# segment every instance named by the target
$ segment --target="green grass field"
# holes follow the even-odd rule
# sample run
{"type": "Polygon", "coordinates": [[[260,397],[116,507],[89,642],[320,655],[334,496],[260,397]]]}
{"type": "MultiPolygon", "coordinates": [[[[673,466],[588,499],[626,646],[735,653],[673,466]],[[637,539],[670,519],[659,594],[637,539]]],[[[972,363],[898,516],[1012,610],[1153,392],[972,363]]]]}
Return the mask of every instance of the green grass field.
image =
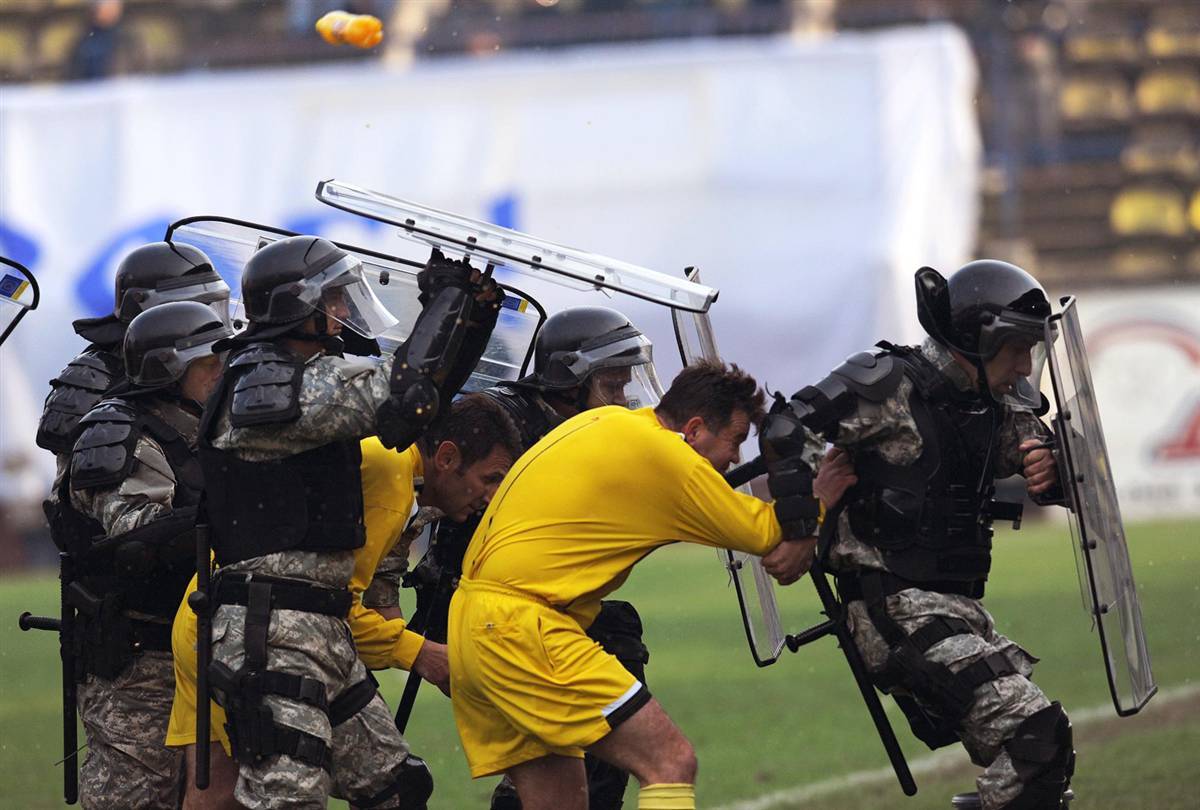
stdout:
{"type": "MultiPolygon", "coordinates": [[[[678,546],[664,549],[642,563],[619,594],[640,607],[652,656],[647,672],[651,689],[696,745],[701,766],[697,795],[699,807],[718,807],[887,765],[886,760],[834,641],[825,639],[760,671],[748,653],[728,580],[712,550],[678,546]]],[[[1044,659],[1034,676],[1047,692],[1074,712],[1109,702],[1097,640],[1082,609],[1066,526],[1043,524],[998,536],[995,568],[986,602],[1002,631],[1044,659]]],[[[0,591],[0,808],[48,808],[60,805],[58,674],[56,639],[48,633],[19,633],[15,620],[21,609],[46,614],[56,605],[56,580],[45,575],[4,577],[0,591]]],[[[1076,785],[1080,808],[1194,807],[1200,772],[1200,700],[1194,697],[1148,708],[1144,717],[1118,721],[1112,713],[1077,730],[1080,754],[1076,785]]],[[[1200,683],[1200,522],[1163,522],[1130,527],[1130,543],[1157,680],[1164,689],[1200,683]]],[[[409,726],[412,747],[429,760],[438,782],[430,807],[445,810],[485,806],[493,780],[469,781],[452,722],[449,701],[426,687],[409,726]]],[[[919,796],[906,800],[894,782],[883,781],[810,800],[776,803],[781,808],[944,808],[953,792],[972,789],[972,768],[952,764],[931,775],[918,775],[919,796]]],[[[791,632],[819,620],[811,587],[804,581],[780,594],[791,632]]],[[[926,756],[929,750],[909,735],[901,719],[896,728],[910,761],[926,756]]],[[[401,673],[380,673],[385,692],[393,706],[404,681],[401,673]]],[[[632,788],[625,806],[637,806],[632,788]]]]}

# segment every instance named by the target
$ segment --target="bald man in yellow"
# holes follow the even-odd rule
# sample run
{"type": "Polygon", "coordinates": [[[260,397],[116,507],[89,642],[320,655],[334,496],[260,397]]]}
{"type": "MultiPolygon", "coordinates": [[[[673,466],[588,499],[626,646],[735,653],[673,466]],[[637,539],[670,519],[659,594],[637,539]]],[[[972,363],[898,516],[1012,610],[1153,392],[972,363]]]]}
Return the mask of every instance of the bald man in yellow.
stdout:
{"type": "Polygon", "coordinates": [[[506,772],[517,788],[524,810],[586,810],[587,794],[582,756],[585,749],[634,775],[641,785],[638,807],[643,810],[694,809],[695,755],[691,745],[641,683],[585,633],[604,597],[622,585],[637,562],[662,545],[683,541],[767,555],[768,571],[795,580],[810,565],[815,537],[786,541],[772,504],[732,490],[720,473],[734,460],[751,427],[763,417],[763,396],[753,379],[734,367],[706,363],[683,370],[656,409],[599,408],[573,417],[548,434],[516,462],[485,513],[464,557],[463,577],[452,601],[449,628],[451,695],[456,723],[473,777],[506,772]]]}
{"type": "MultiPolygon", "coordinates": [[[[448,691],[446,647],[412,632],[398,612],[376,610],[363,605],[362,597],[379,563],[400,541],[411,542],[420,531],[414,520],[421,509],[462,521],[485,507],[520,450],[520,436],[503,410],[486,398],[472,395],[456,401],[447,419],[430,430],[422,440],[403,451],[388,450],[374,437],[363,440],[361,469],[366,543],[355,552],[355,565],[350,587],[355,596],[348,618],[360,658],[369,669],[397,668],[416,671],[421,677],[448,691]]],[[[230,758],[224,711],[211,701],[211,783],[207,791],[196,791],[193,780],[196,737],[196,616],[187,603],[186,593],[174,620],[172,638],[176,683],[175,694],[166,741],[167,746],[186,746],[189,778],[184,808],[236,808],[232,792],[238,776],[238,765],[230,758]]],[[[194,578],[187,593],[196,589],[194,578]]]]}

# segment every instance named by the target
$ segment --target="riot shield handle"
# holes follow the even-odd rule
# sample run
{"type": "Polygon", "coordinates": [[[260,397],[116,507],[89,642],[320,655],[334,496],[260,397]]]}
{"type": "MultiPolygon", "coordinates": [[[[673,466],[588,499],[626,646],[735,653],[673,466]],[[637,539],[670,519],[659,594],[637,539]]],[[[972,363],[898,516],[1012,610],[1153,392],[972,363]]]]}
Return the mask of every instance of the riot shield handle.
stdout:
{"type": "Polygon", "coordinates": [[[210,591],[211,556],[207,522],[199,521],[196,527],[196,556],[197,588],[188,598],[188,605],[197,616],[197,644],[196,743],[196,769],[194,777],[195,785],[198,790],[206,790],[209,784],[210,766],[210,736],[211,718],[208,676],[211,656],[211,623],[212,609],[210,591]]]}

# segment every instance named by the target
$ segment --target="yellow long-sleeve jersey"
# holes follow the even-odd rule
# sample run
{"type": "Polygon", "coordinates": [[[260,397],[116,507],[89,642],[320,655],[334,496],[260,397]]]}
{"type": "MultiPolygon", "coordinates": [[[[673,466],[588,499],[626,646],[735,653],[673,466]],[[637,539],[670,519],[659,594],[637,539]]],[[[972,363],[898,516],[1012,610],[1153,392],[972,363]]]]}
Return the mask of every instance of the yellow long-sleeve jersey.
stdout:
{"type": "Polygon", "coordinates": [[[686,444],[681,435],[663,426],[652,409],[630,410],[612,406],[587,411],[561,424],[525,453],[510,471],[484,515],[466,553],[462,570],[467,578],[494,582],[533,595],[570,614],[586,628],[598,612],[600,599],[620,586],[636,563],[656,548],[680,540],[763,555],[781,541],[781,529],[770,504],[732,489],[709,462],[686,444]]]}
{"type": "Polygon", "coordinates": [[[368,668],[377,669],[395,667],[410,670],[424,641],[423,637],[408,630],[404,618],[389,619],[361,604],[362,594],[370,583],[381,559],[393,549],[416,510],[414,479],[423,477],[423,461],[415,444],[399,454],[383,446],[376,437],[361,441],[362,458],[361,471],[366,537],[365,545],[354,553],[355,566],[350,584],[354,597],[349,620],[359,656],[368,668]]]}

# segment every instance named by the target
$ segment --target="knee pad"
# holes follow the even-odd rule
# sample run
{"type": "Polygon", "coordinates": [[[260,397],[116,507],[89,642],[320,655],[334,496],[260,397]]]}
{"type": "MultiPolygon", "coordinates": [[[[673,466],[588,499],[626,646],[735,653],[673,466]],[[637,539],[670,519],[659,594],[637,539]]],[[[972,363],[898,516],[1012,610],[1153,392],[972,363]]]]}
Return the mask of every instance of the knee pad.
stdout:
{"type": "Polygon", "coordinates": [[[1017,728],[1013,736],[1003,744],[1012,759],[1014,769],[1024,786],[1022,792],[1005,806],[1005,810],[1031,810],[1060,807],[1063,793],[1067,790],[1074,766],[1073,734],[1069,719],[1057,701],[1027,717],[1017,728]]]}
{"type": "Polygon", "coordinates": [[[398,810],[425,810],[427,801],[432,794],[434,785],[431,773],[424,760],[410,753],[392,773],[392,782],[381,791],[370,798],[354,798],[351,803],[360,808],[388,807],[398,810]]]}

